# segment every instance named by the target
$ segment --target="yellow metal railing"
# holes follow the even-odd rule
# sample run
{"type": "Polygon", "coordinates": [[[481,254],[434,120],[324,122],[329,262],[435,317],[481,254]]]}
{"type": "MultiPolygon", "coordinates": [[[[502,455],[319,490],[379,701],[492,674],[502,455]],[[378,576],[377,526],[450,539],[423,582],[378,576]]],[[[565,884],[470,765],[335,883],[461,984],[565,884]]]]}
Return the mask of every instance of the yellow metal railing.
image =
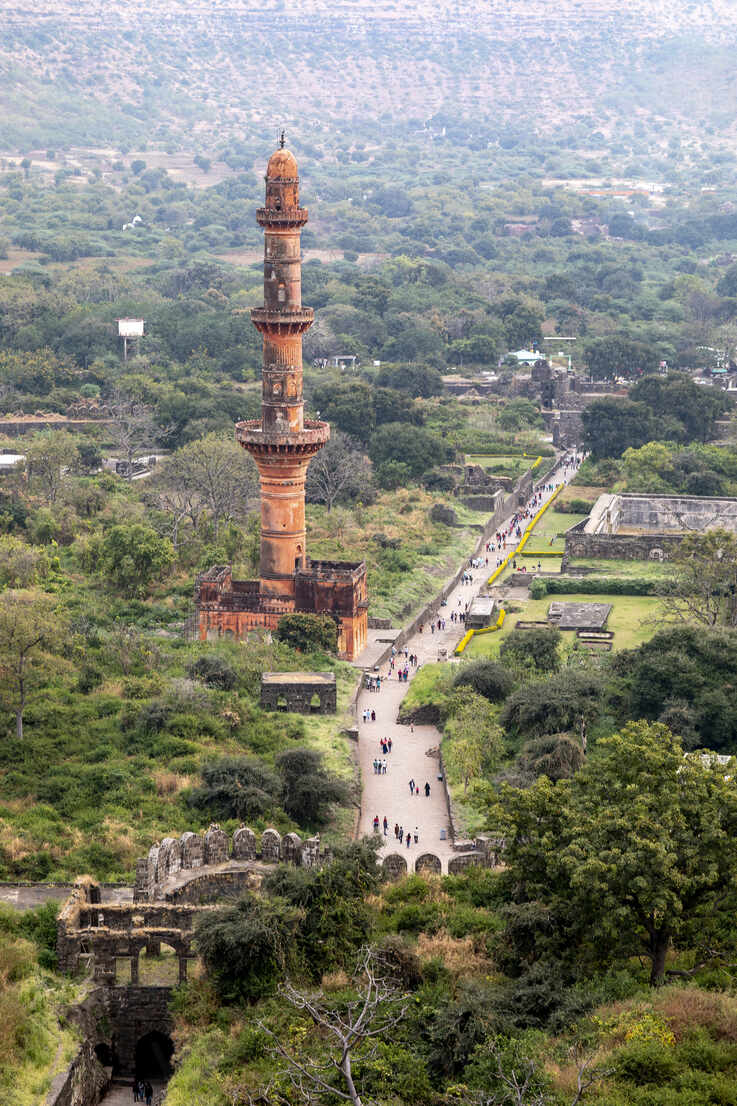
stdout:
{"type": "Polygon", "coordinates": [[[506,615],[505,611],[502,607],[496,623],[488,627],[468,630],[455,649],[455,655],[461,655],[474,636],[498,631],[502,628],[506,615]]]}

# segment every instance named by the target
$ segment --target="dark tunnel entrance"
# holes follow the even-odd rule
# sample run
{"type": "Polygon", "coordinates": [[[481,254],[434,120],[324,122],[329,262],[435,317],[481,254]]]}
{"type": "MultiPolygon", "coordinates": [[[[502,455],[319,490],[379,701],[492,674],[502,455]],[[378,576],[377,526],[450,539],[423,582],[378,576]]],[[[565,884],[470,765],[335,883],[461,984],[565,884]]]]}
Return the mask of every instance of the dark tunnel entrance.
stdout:
{"type": "Polygon", "coordinates": [[[161,1080],[168,1080],[174,1072],[171,1061],[174,1050],[173,1042],[169,1036],[157,1031],[152,1031],[140,1039],[136,1045],[135,1058],[135,1072],[138,1078],[161,1080]]]}
{"type": "Polygon", "coordinates": [[[104,1043],[100,1043],[95,1046],[95,1053],[98,1060],[102,1066],[113,1068],[115,1063],[113,1051],[110,1045],[104,1043]]]}

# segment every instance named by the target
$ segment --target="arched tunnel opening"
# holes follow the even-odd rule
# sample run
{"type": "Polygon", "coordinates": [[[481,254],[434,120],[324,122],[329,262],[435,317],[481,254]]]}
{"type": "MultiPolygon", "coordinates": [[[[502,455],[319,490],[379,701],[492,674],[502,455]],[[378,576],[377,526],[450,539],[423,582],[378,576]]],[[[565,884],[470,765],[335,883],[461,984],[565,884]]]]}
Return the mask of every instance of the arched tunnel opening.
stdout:
{"type": "Polygon", "coordinates": [[[103,1042],[96,1045],[94,1050],[98,1061],[104,1067],[114,1068],[115,1064],[115,1059],[112,1047],[108,1044],[103,1042]]]}
{"type": "Polygon", "coordinates": [[[158,1031],[152,1031],[138,1041],[135,1052],[135,1072],[138,1078],[161,1080],[168,1080],[174,1072],[171,1061],[174,1050],[173,1042],[169,1036],[158,1031]]]}

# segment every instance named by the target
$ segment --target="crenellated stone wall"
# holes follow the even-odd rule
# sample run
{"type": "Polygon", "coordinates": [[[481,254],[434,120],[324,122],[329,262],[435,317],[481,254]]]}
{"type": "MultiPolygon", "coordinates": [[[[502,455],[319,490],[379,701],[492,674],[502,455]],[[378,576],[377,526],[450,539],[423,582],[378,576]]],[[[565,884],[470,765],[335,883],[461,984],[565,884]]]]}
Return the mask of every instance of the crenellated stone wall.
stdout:
{"type": "MultiPolygon", "coordinates": [[[[217,824],[212,824],[203,836],[187,831],[178,838],[167,837],[152,845],[146,858],[140,858],[136,864],[136,879],[134,889],[134,903],[170,897],[165,885],[173,882],[180,883],[183,876],[190,872],[197,874],[197,869],[212,869],[230,862],[287,863],[303,867],[315,867],[327,859],[329,852],[321,848],[319,834],[303,841],[297,833],[280,834],[273,828],[266,829],[258,840],[254,831],[245,826],[238,827],[230,838],[217,824]]],[[[184,896],[176,894],[177,901],[182,901],[184,896]]],[[[200,888],[206,885],[200,879],[200,888]]]]}

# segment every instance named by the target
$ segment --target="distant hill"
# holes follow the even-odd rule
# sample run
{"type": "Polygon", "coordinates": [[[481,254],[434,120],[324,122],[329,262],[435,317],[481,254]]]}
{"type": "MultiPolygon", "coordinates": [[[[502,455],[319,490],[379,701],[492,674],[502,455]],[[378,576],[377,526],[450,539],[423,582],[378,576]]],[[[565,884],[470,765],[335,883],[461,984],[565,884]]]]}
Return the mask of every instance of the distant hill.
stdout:
{"type": "Polygon", "coordinates": [[[477,0],[472,5],[433,0],[358,2],[317,0],[245,2],[167,0],[166,5],[152,6],[145,0],[49,0],[35,11],[6,8],[0,26],[0,149],[12,151],[52,144],[138,143],[145,138],[174,145],[261,135],[280,124],[354,129],[369,121],[382,121],[382,128],[451,127],[461,120],[478,126],[480,141],[492,130],[536,128],[551,133],[564,122],[577,121],[605,128],[634,117],[677,122],[684,128],[733,130],[732,71],[737,29],[737,4],[721,0],[691,4],[654,0],[477,0]]]}

